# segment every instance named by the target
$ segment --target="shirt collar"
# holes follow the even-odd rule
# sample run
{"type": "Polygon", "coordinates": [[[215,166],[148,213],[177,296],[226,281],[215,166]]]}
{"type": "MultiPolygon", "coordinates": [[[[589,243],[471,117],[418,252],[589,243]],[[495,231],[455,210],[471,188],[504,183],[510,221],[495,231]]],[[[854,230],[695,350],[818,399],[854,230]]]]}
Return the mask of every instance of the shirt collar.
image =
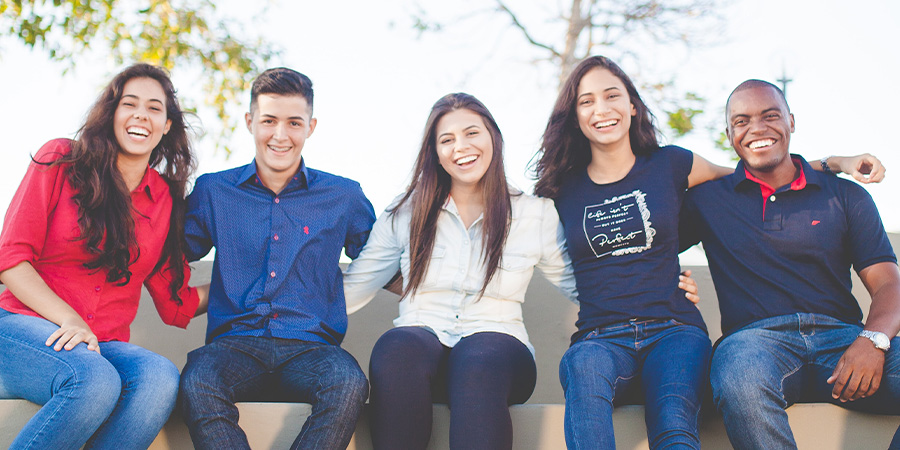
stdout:
{"type": "MultiPolygon", "coordinates": [[[[300,167],[286,187],[285,190],[290,189],[308,189],[308,184],[309,176],[307,167],[305,165],[305,159],[301,159],[300,167]]],[[[261,186],[263,186],[257,175],[257,168],[255,158],[251,163],[244,167],[236,181],[235,185],[238,186],[249,182],[261,186]]]]}
{"type": "Polygon", "coordinates": [[[148,166],[139,184],[131,193],[143,192],[147,194],[151,201],[155,202],[169,192],[169,186],[158,172],[154,169],[148,166]]]}
{"type": "MultiPolygon", "coordinates": [[[[792,190],[801,190],[810,185],[822,186],[822,176],[829,176],[815,171],[803,157],[792,153],[790,156],[795,166],[801,168],[799,177],[794,180],[787,189],[792,190]]],[[[769,187],[765,183],[753,176],[746,168],[743,161],[740,161],[737,166],[732,177],[732,188],[735,190],[755,186],[764,186],[769,187]]],[[[776,189],[770,187],[773,191],[776,189]]]]}

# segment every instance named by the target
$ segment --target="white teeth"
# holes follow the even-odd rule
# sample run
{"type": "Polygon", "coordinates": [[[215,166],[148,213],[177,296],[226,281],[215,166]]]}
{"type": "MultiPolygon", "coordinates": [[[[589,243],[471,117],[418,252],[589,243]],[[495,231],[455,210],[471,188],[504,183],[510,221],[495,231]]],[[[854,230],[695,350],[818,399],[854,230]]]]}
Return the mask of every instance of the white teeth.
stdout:
{"type": "Polygon", "coordinates": [[[291,148],[289,147],[285,147],[281,148],[272,146],[269,146],[270,149],[276,152],[285,152],[289,150],[291,148]]]}
{"type": "Polygon", "coordinates": [[[456,160],[456,164],[461,165],[474,161],[478,158],[476,155],[470,155],[456,160]]]}
{"type": "Polygon", "coordinates": [[[775,141],[771,139],[766,139],[762,140],[759,140],[751,142],[748,146],[752,149],[755,149],[767,146],[774,145],[775,141]]]}
{"type": "Polygon", "coordinates": [[[146,129],[139,127],[130,127],[126,129],[127,133],[132,134],[140,135],[145,137],[149,135],[149,133],[146,129]]]}
{"type": "Polygon", "coordinates": [[[594,126],[597,128],[601,128],[610,126],[618,124],[618,120],[613,119],[615,120],[611,120],[603,122],[598,123],[594,126]]]}

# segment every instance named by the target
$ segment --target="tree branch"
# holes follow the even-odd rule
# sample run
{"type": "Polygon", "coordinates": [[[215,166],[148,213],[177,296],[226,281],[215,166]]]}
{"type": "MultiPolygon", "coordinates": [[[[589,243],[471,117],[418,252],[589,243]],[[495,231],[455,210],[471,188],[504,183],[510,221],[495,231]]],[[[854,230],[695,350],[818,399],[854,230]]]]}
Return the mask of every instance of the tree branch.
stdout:
{"type": "Polygon", "coordinates": [[[551,46],[541,43],[534,39],[525,27],[518,19],[516,15],[500,0],[495,0],[500,10],[506,12],[515,27],[521,31],[530,44],[544,49],[552,53],[554,57],[562,58],[562,55],[556,49],[551,46]]]}

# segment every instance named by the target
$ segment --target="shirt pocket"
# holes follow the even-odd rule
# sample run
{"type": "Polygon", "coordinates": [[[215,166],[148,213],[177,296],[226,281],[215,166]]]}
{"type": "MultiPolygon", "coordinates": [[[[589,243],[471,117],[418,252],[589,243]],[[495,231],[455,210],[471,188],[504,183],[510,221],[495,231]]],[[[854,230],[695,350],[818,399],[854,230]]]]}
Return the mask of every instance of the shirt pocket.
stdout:
{"type": "Polygon", "coordinates": [[[534,259],[525,254],[509,253],[503,255],[500,266],[493,278],[486,291],[486,295],[505,300],[513,300],[519,302],[524,301],[524,295],[533,273],[535,263],[534,259]]]}
{"type": "Polygon", "coordinates": [[[426,272],[419,287],[419,291],[423,291],[436,288],[442,285],[442,279],[447,278],[442,275],[447,258],[447,249],[443,246],[435,245],[433,249],[431,258],[428,265],[426,272]]]}

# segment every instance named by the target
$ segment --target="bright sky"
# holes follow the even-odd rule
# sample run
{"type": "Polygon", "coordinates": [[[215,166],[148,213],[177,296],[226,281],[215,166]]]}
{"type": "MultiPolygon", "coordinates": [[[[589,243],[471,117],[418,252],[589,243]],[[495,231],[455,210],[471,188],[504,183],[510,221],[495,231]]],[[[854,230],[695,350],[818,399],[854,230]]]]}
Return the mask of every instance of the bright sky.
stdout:
{"type": "MultiPolygon", "coordinates": [[[[307,74],[314,81],[317,130],[302,152],[309,166],[358,180],[379,213],[405,187],[431,104],[447,92],[466,91],[481,99],[495,115],[506,140],[506,169],[512,182],[530,193],[533,182],[525,176],[526,166],[536,150],[555,95],[556,75],[551,67],[532,63],[541,57],[501,15],[484,15],[458,24],[441,33],[417,36],[410,26],[416,3],[411,0],[341,2],[283,1],[272,8],[264,22],[268,38],[286,49],[275,65],[286,65],[307,74]]],[[[791,149],[811,160],[833,154],[874,153],[889,167],[887,182],[867,188],[876,201],[888,231],[900,232],[900,208],[896,207],[900,184],[900,152],[897,148],[893,108],[900,104],[897,74],[900,70],[900,4],[890,0],[787,2],[779,0],[736,0],[722,12],[729,26],[721,36],[712,36],[718,46],[687,51],[674,47],[661,47],[641,56],[642,65],[624,63],[625,71],[652,81],[675,78],[680,86],[708,98],[709,119],[723,125],[722,107],[729,91],[746,78],[778,79],[784,69],[793,80],[786,92],[797,122],[791,149]]],[[[96,54],[65,75],[40,52],[31,52],[5,38],[0,66],[0,137],[0,204],[5,210],[33,153],[48,139],[73,136],[100,89],[119,68],[96,54]]],[[[213,152],[209,141],[198,142],[201,174],[250,163],[255,149],[248,133],[240,129],[231,142],[236,151],[229,159],[213,152]]],[[[432,18],[454,17],[485,4],[471,0],[452,3],[430,0],[419,2],[432,18]]],[[[730,154],[714,149],[706,132],[675,142],[721,164],[732,165],[730,154]]],[[[510,7],[535,24],[544,22],[555,2],[543,7],[523,0],[509,2],[510,7]]],[[[198,82],[175,72],[175,83],[184,98],[198,82]]],[[[247,4],[239,2],[232,13],[242,16],[247,4]]],[[[250,97],[246,94],[237,111],[246,111],[250,97]]],[[[214,116],[200,116],[205,123],[214,123],[214,116]]]]}

